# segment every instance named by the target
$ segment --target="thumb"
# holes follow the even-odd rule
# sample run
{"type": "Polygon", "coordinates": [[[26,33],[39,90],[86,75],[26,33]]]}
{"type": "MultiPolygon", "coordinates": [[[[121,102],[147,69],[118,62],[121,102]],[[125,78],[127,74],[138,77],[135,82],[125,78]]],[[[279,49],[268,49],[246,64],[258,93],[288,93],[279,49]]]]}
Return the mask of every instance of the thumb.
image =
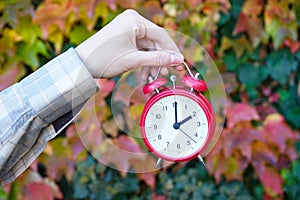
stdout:
{"type": "Polygon", "coordinates": [[[151,66],[155,66],[160,67],[160,66],[164,67],[175,66],[180,64],[183,63],[184,59],[183,55],[174,51],[158,50],[156,51],[137,51],[134,56],[134,59],[132,59],[133,65],[132,67],[151,66]]]}

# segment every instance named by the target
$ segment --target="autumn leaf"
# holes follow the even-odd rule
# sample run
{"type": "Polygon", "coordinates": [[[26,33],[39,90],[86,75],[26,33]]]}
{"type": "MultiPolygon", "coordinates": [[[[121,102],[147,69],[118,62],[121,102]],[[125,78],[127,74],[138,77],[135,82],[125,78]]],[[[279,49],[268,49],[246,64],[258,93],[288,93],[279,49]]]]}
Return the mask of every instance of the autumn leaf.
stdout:
{"type": "Polygon", "coordinates": [[[116,0],[117,2],[121,7],[127,9],[125,8],[130,8],[134,7],[138,2],[139,4],[139,0],[129,0],[125,1],[121,0],[116,0]]]}
{"type": "Polygon", "coordinates": [[[277,113],[273,113],[275,114],[268,115],[265,120],[262,132],[264,137],[268,142],[278,146],[279,150],[280,153],[284,153],[286,150],[288,142],[288,140],[300,140],[299,135],[298,135],[288,126],[284,120],[283,116],[277,113]]]}
{"type": "Polygon", "coordinates": [[[44,4],[40,4],[35,13],[34,20],[35,23],[40,24],[41,28],[43,32],[43,36],[46,40],[49,34],[49,29],[51,25],[56,25],[62,31],[65,27],[65,22],[67,17],[71,11],[69,4],[68,6],[68,1],[63,1],[59,3],[55,3],[55,1],[53,1],[49,0],[44,2],[44,4]]]}
{"type": "Polygon", "coordinates": [[[119,138],[109,139],[104,140],[100,146],[101,162],[109,166],[113,165],[114,166],[124,175],[127,173],[132,165],[131,161],[136,159],[143,158],[143,155],[141,150],[138,144],[131,138],[127,136],[123,135],[122,134],[119,138]]]}
{"type": "Polygon", "coordinates": [[[24,17],[31,16],[34,14],[34,9],[32,5],[30,0],[23,0],[21,1],[5,1],[4,8],[5,6],[4,12],[1,12],[2,19],[6,22],[7,22],[9,26],[14,28],[17,26],[22,22],[18,21],[24,17]]]}
{"type": "Polygon", "coordinates": [[[231,7],[231,5],[229,1],[227,0],[206,0],[203,4],[202,11],[207,14],[222,12],[224,13],[228,11],[231,7]]]}
{"type": "Polygon", "coordinates": [[[237,58],[239,58],[241,57],[243,53],[251,53],[253,50],[252,46],[248,39],[244,35],[237,39],[230,39],[227,37],[223,36],[221,40],[221,45],[219,50],[222,55],[224,51],[225,51],[232,48],[237,58]]]}
{"type": "Polygon", "coordinates": [[[272,197],[276,197],[278,195],[282,196],[283,194],[283,180],[279,173],[273,168],[265,167],[259,175],[259,178],[264,186],[267,193],[268,194],[272,197]]]}
{"type": "Polygon", "coordinates": [[[47,168],[47,174],[51,179],[56,180],[60,179],[62,175],[65,175],[68,180],[71,180],[74,170],[74,161],[72,158],[72,150],[66,138],[56,138],[56,139],[47,144],[50,145],[52,150],[51,149],[51,154],[48,154],[44,153],[39,157],[39,161],[44,164],[47,168]]]}
{"type": "Polygon", "coordinates": [[[250,16],[255,16],[255,17],[259,16],[262,12],[264,5],[264,1],[262,0],[246,0],[243,5],[242,11],[245,15],[250,16]]]}
{"type": "Polygon", "coordinates": [[[259,175],[266,165],[276,166],[279,156],[266,142],[257,141],[251,144],[252,148],[252,156],[251,163],[254,168],[259,175]]]}
{"type": "Polygon", "coordinates": [[[116,137],[118,136],[119,128],[116,124],[117,123],[113,120],[115,119],[112,119],[108,120],[104,122],[103,122],[101,126],[105,134],[112,137],[116,137]]]}
{"type": "Polygon", "coordinates": [[[253,47],[257,47],[261,41],[266,42],[267,40],[267,36],[265,33],[264,28],[262,22],[259,17],[263,8],[264,4],[265,3],[261,0],[248,0],[244,3],[242,11],[239,15],[237,23],[233,32],[234,35],[239,34],[237,33],[247,32],[253,45],[253,47]]]}
{"type": "Polygon", "coordinates": [[[76,128],[73,124],[72,126],[68,126],[70,127],[66,130],[66,137],[67,137],[69,141],[69,145],[71,146],[72,152],[72,159],[79,160],[86,158],[87,154],[87,152],[84,145],[82,143],[81,139],[78,135],[75,129],[76,128]]]}
{"type": "Polygon", "coordinates": [[[32,183],[27,185],[28,195],[29,196],[25,196],[25,199],[28,200],[32,199],[47,200],[53,200],[54,198],[53,194],[52,194],[51,190],[46,184],[42,183],[32,183]]]}
{"type": "Polygon", "coordinates": [[[20,41],[21,41],[22,38],[20,37],[16,31],[17,30],[5,28],[2,30],[2,34],[0,40],[0,52],[3,53],[8,54],[6,55],[11,56],[15,55],[17,49],[16,47],[16,43],[20,41]]]}
{"type": "Polygon", "coordinates": [[[293,53],[293,54],[299,51],[300,49],[300,42],[298,41],[294,41],[290,39],[286,39],[284,43],[285,46],[289,48],[290,48],[291,53],[293,53]]]}
{"type": "Polygon", "coordinates": [[[139,179],[145,181],[145,183],[153,189],[155,188],[156,180],[156,174],[160,172],[158,170],[154,170],[154,167],[156,163],[155,159],[149,154],[143,157],[140,157],[131,161],[133,165],[134,170],[137,172],[138,172],[137,175],[139,179]]]}
{"type": "Polygon", "coordinates": [[[264,13],[265,29],[268,35],[270,35],[272,39],[273,43],[275,49],[277,49],[283,44],[286,39],[292,39],[293,41],[297,41],[298,35],[298,26],[296,20],[294,20],[294,13],[290,10],[293,10],[293,5],[291,6],[288,1],[269,1],[267,5],[264,13]]]}
{"type": "Polygon", "coordinates": [[[232,103],[228,105],[226,109],[227,115],[226,113],[227,119],[227,124],[228,128],[232,128],[233,127],[238,123],[244,121],[259,120],[259,116],[255,108],[248,104],[244,103],[232,103]]]}
{"type": "Polygon", "coordinates": [[[23,66],[16,62],[12,62],[14,63],[7,64],[6,69],[0,71],[0,91],[1,91],[12,85],[14,83],[18,81],[21,77],[25,75],[25,69],[23,66]]]}

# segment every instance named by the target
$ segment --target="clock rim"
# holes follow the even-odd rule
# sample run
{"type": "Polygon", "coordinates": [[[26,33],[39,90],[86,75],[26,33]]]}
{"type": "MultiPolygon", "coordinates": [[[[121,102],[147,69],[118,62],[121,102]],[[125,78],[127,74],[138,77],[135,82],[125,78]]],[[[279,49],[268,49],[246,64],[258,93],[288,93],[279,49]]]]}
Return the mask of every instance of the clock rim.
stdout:
{"type": "Polygon", "coordinates": [[[157,156],[165,160],[177,162],[182,162],[187,161],[193,159],[199,155],[201,154],[201,152],[205,150],[212,140],[215,128],[215,122],[214,113],[211,105],[207,99],[200,93],[195,93],[195,94],[189,91],[184,90],[184,87],[177,87],[176,90],[173,90],[172,87],[168,87],[161,90],[159,94],[154,94],[146,103],[143,110],[140,121],[140,128],[142,135],[143,140],[149,150],[155,154],[157,156]],[[203,145],[194,153],[190,155],[184,157],[178,158],[169,157],[162,154],[153,147],[149,141],[146,135],[145,126],[145,121],[148,113],[151,107],[159,100],[168,96],[172,96],[173,95],[179,95],[184,96],[190,98],[196,102],[203,110],[206,116],[208,124],[208,136],[205,141],[203,145]]]}

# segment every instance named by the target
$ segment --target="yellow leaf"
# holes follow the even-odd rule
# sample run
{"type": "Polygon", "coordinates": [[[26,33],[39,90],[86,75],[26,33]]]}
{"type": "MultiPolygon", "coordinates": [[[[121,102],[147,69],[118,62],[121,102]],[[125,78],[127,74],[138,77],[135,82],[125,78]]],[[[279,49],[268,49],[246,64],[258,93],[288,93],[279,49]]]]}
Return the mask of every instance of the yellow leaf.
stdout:
{"type": "Polygon", "coordinates": [[[63,34],[60,30],[56,25],[52,25],[50,28],[48,39],[48,40],[54,44],[56,54],[59,54],[61,51],[63,43],[63,34]]]}

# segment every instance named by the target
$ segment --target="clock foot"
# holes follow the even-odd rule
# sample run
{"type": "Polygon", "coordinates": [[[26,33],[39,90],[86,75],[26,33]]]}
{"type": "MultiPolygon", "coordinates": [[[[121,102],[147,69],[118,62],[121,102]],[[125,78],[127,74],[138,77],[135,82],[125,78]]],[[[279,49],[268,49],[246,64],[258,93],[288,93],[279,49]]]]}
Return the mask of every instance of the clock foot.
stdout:
{"type": "Polygon", "coordinates": [[[199,154],[198,157],[197,157],[200,162],[204,165],[205,168],[206,166],[206,165],[203,159],[199,154]]]}
{"type": "Polygon", "coordinates": [[[162,158],[159,158],[157,161],[156,166],[155,164],[155,169],[159,168],[161,166],[162,162],[162,158]]]}

